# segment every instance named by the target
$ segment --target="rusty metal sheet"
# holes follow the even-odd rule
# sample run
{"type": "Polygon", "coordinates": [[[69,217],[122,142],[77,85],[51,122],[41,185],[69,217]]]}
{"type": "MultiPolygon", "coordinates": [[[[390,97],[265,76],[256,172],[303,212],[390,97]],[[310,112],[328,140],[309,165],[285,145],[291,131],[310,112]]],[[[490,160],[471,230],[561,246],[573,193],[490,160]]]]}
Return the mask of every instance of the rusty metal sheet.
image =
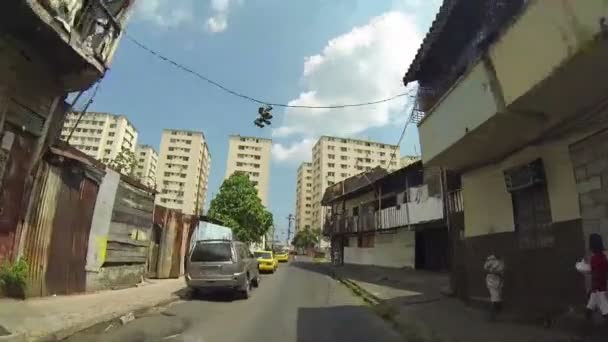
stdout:
{"type": "Polygon", "coordinates": [[[21,131],[8,123],[5,126],[5,133],[2,139],[1,148],[8,152],[8,157],[4,166],[4,176],[0,185],[0,264],[4,261],[13,259],[13,250],[15,242],[17,227],[22,211],[22,205],[24,198],[28,170],[34,150],[36,140],[35,137],[21,131]]]}
{"type": "Polygon", "coordinates": [[[175,221],[173,225],[175,228],[175,237],[173,241],[173,246],[171,254],[172,256],[171,265],[171,269],[169,275],[170,278],[177,278],[180,276],[181,264],[181,254],[183,239],[183,235],[185,231],[184,226],[184,219],[183,214],[178,212],[174,212],[173,219],[175,221]]]}
{"type": "Polygon", "coordinates": [[[92,180],[86,177],[80,172],[74,172],[73,168],[78,168],[78,166],[67,164],[60,169],[62,184],[57,199],[58,204],[53,222],[53,230],[51,238],[46,277],[47,293],[52,294],[67,294],[84,292],[86,288],[86,274],[85,269],[91,223],[98,190],[98,185],[92,180]]]}
{"type": "Polygon", "coordinates": [[[23,255],[29,264],[28,289],[27,297],[36,296],[47,296],[45,279],[51,236],[53,229],[53,224],[57,203],[57,197],[62,185],[61,178],[56,169],[50,168],[47,164],[43,162],[39,171],[40,179],[32,193],[33,200],[24,231],[24,238],[23,255]]]}

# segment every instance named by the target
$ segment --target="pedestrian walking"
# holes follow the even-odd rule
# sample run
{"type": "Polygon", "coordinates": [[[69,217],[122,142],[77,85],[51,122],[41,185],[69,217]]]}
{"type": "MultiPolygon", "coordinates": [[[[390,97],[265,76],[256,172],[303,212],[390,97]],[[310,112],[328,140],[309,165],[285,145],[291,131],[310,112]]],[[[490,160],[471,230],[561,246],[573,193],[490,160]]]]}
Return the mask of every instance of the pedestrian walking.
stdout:
{"type": "Polygon", "coordinates": [[[486,285],[490,294],[490,298],[492,306],[491,311],[491,320],[496,320],[497,316],[502,310],[502,293],[504,281],[503,279],[505,266],[503,261],[501,258],[494,255],[489,255],[484,265],[484,269],[487,273],[486,278],[486,285]]]}
{"type": "Polygon", "coordinates": [[[608,299],[606,290],[608,279],[608,259],[602,238],[599,234],[591,234],[589,238],[589,248],[592,254],[590,260],[591,285],[587,307],[587,319],[591,320],[594,311],[599,310],[605,319],[608,321],[608,299]]]}

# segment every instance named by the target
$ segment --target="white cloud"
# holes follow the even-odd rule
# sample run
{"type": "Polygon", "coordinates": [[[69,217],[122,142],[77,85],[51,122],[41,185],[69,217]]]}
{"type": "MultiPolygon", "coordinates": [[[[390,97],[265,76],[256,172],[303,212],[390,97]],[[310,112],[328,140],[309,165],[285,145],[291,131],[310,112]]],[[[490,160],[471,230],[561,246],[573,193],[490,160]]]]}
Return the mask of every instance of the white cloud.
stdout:
{"type": "Polygon", "coordinates": [[[194,10],[192,0],[143,0],[137,2],[136,9],[136,15],[143,20],[151,22],[165,28],[175,27],[192,22],[194,18],[193,14],[194,10]]]}
{"type": "Polygon", "coordinates": [[[227,18],[222,15],[218,15],[211,17],[207,19],[206,26],[207,30],[213,33],[216,33],[225,31],[227,27],[227,18]]]}
{"type": "Polygon", "coordinates": [[[228,18],[231,7],[234,4],[235,0],[212,0],[210,7],[213,13],[214,14],[207,19],[206,24],[206,28],[209,32],[214,33],[218,33],[222,32],[226,30],[228,26],[228,18]]]}
{"type": "MultiPolygon", "coordinates": [[[[349,32],[328,41],[322,52],[305,58],[301,81],[304,89],[298,97],[289,102],[290,105],[324,106],[338,104],[359,103],[386,98],[405,91],[401,79],[420,44],[422,36],[416,27],[415,18],[400,12],[393,11],[374,18],[366,25],[354,28],[349,32]]],[[[285,112],[283,124],[272,132],[275,137],[285,137],[297,134],[309,138],[325,134],[344,136],[354,135],[373,127],[381,127],[390,123],[392,117],[404,108],[408,98],[401,98],[394,101],[371,106],[337,109],[312,109],[288,108],[285,112]]]]}
{"type": "Polygon", "coordinates": [[[315,139],[304,139],[300,141],[289,146],[284,146],[283,144],[277,143],[273,144],[272,149],[272,156],[273,160],[280,162],[286,162],[292,164],[296,164],[302,161],[307,160],[311,160],[311,154],[312,148],[315,143],[315,139]]]}

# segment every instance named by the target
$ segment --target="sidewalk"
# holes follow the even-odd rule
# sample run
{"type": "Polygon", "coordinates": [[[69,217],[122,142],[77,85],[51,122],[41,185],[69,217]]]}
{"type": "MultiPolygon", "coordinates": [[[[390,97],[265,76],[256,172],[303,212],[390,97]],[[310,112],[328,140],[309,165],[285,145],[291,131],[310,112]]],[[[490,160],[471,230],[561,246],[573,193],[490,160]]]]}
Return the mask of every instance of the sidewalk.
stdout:
{"type": "MultiPolygon", "coordinates": [[[[353,284],[356,292],[362,292],[369,297],[374,309],[383,317],[390,320],[405,336],[414,341],[485,342],[559,342],[580,341],[573,333],[554,329],[546,329],[541,327],[502,321],[489,322],[487,312],[466,306],[459,299],[445,297],[440,293],[449,283],[449,275],[406,269],[395,269],[370,266],[345,265],[338,267],[331,266],[336,278],[346,280],[346,284],[353,284]]],[[[590,338],[584,341],[605,341],[605,335],[590,338]]]]}
{"type": "MultiPolygon", "coordinates": [[[[103,291],[89,294],[36,298],[25,300],[0,299],[0,326],[16,335],[23,335],[27,341],[49,340],[60,340],[79,331],[126,314],[130,312],[142,310],[151,307],[168,303],[179,299],[179,294],[185,287],[185,281],[181,279],[153,280],[148,280],[137,287],[112,291],[103,291]]],[[[4,338],[0,336],[0,341],[4,338]]]]}

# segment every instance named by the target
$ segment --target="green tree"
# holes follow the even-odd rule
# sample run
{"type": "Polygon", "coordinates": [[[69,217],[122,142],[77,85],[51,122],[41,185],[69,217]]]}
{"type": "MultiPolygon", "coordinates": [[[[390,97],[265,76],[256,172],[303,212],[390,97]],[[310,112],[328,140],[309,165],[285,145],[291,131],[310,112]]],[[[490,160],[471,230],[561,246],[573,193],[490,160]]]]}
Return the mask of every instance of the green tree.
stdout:
{"type": "Polygon", "coordinates": [[[320,230],[316,229],[303,229],[305,230],[298,231],[294,237],[292,241],[292,245],[297,248],[309,249],[315,247],[319,243],[320,239],[320,230]]]}
{"type": "Polygon", "coordinates": [[[254,185],[245,173],[236,172],[223,182],[216,197],[211,201],[208,216],[221,221],[227,226],[233,229],[234,234],[240,241],[247,242],[259,242],[264,235],[268,232],[273,223],[273,216],[262,204],[254,185]]]}
{"type": "Polygon", "coordinates": [[[111,167],[126,175],[133,176],[138,165],[137,160],[135,155],[131,150],[123,149],[110,163],[110,167],[111,167]]]}

